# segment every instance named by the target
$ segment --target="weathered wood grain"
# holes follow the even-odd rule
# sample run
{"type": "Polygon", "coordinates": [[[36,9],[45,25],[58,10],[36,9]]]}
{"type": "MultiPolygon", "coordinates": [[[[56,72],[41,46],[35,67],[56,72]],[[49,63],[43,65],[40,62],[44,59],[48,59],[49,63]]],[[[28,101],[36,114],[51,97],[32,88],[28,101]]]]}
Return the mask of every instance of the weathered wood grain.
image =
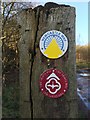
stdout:
{"type": "Polygon", "coordinates": [[[40,6],[34,9],[30,9],[22,11],[18,20],[21,26],[21,37],[19,45],[20,66],[19,76],[20,82],[20,105],[21,117],[24,118],[77,118],[78,107],[77,106],[77,98],[76,94],[77,90],[76,78],[75,55],[75,8],[73,7],[62,5],[56,5],[54,6],[50,3],[45,5],[45,7],[40,6]],[[39,86],[39,80],[40,76],[43,72],[49,68],[53,68],[54,67],[61,70],[65,72],[65,73],[68,77],[69,83],[69,87],[67,92],[63,97],[56,99],[52,99],[45,96],[41,93],[39,86]],[[60,58],[55,60],[51,60],[42,55],[39,48],[39,42],[42,35],[49,30],[58,30],[64,33],[67,37],[69,41],[69,46],[68,50],[66,54],[60,58]]]}
{"type": "Polygon", "coordinates": [[[19,45],[19,54],[20,58],[19,61],[20,59],[19,68],[20,68],[19,71],[20,87],[20,113],[22,118],[30,118],[31,116],[31,101],[32,101],[30,97],[31,93],[30,88],[30,76],[31,72],[32,60],[33,58],[32,57],[34,53],[33,51],[34,49],[34,42],[35,38],[36,26],[35,12],[31,9],[29,10],[25,10],[21,12],[18,20],[19,24],[21,27],[20,29],[21,37],[20,41],[18,47],[19,45]]]}

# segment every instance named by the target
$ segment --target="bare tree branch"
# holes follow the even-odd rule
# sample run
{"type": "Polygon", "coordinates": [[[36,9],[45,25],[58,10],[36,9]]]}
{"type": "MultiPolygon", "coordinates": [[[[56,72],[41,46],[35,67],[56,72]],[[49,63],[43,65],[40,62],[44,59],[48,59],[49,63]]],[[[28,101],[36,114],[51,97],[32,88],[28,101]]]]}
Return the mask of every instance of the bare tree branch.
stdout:
{"type": "Polygon", "coordinates": [[[5,19],[4,18],[3,27],[4,27],[6,23],[10,13],[14,5],[14,1],[13,4],[12,2],[9,10],[5,19]]]}

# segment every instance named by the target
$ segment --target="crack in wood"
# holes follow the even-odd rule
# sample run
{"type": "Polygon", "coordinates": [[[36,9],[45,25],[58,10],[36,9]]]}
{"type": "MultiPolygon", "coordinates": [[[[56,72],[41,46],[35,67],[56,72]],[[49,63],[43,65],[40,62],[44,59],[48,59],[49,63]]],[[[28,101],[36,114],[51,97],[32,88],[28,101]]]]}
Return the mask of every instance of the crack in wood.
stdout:
{"type": "Polygon", "coordinates": [[[31,54],[31,67],[30,72],[31,70],[30,75],[30,99],[31,105],[30,103],[31,113],[31,120],[33,120],[33,104],[32,91],[32,83],[31,85],[32,81],[32,75],[34,62],[35,57],[36,53],[36,46],[37,36],[39,23],[40,12],[40,8],[36,8],[38,9],[34,12],[36,12],[36,17],[37,21],[36,30],[35,37],[33,50],[31,54]]]}
{"type": "Polygon", "coordinates": [[[35,118],[46,118],[44,119],[51,118],[63,118],[67,117],[68,120],[68,118],[72,118],[77,116],[77,108],[75,88],[76,87],[74,63],[75,63],[74,51],[74,38],[75,40],[74,31],[74,24],[73,24],[75,20],[74,9],[69,7],[69,8],[65,6],[57,7],[57,4],[55,8],[54,9],[52,3],[50,6],[44,7],[40,6],[33,9],[31,9],[30,13],[26,14],[26,12],[23,13],[21,18],[23,18],[22,23],[22,27],[21,31],[22,35],[20,50],[20,81],[20,95],[21,93],[20,100],[20,114],[22,118],[29,118],[32,120],[35,118]],[[50,68],[55,68],[60,69],[68,75],[69,84],[69,88],[67,94],[61,98],[55,99],[51,99],[47,97],[46,97],[41,93],[38,82],[38,78],[43,71],[50,68]],[[64,55],[62,58],[54,60],[48,59],[40,53],[39,46],[39,40],[41,36],[45,32],[54,29],[58,30],[62,32],[67,36],[69,44],[68,51],[64,55]],[[56,19],[53,21],[51,20],[51,16],[56,19]],[[25,17],[22,17],[24,13],[25,17]],[[27,21],[26,22],[26,17],[27,17],[27,21]]]}

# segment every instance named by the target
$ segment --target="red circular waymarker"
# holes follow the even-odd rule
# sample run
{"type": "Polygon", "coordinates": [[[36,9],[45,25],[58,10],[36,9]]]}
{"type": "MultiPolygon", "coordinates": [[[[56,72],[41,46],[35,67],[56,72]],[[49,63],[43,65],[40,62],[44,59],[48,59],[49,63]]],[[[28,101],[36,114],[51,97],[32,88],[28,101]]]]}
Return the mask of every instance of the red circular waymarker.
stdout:
{"type": "Polygon", "coordinates": [[[65,94],[68,88],[68,81],[66,75],[60,70],[54,69],[52,68],[45,71],[45,72],[41,74],[40,79],[40,88],[43,94],[51,98],[56,98],[60,97],[65,94]]]}

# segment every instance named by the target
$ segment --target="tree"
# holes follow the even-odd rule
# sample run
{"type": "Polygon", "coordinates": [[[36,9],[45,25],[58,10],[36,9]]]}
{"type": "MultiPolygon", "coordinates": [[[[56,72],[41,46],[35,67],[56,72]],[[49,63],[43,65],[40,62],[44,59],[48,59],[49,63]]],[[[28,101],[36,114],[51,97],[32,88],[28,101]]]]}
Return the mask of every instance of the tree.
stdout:
{"type": "Polygon", "coordinates": [[[15,70],[15,68],[18,69],[18,47],[17,47],[19,39],[20,39],[19,32],[19,27],[17,23],[16,16],[21,10],[22,12],[22,9],[25,9],[33,7],[33,6],[31,2],[29,3],[25,3],[23,2],[19,3],[15,2],[17,3],[13,2],[5,2],[3,3],[2,4],[2,17],[3,15],[2,20],[2,48],[3,56],[2,54],[3,62],[3,74],[5,74],[13,70],[15,70]]]}
{"type": "Polygon", "coordinates": [[[84,46],[77,45],[76,48],[76,56],[77,62],[88,62],[88,52],[90,48],[88,45],[84,45],[84,46]]]}
{"type": "Polygon", "coordinates": [[[3,117],[13,117],[17,118],[18,117],[19,105],[18,106],[19,102],[19,94],[18,96],[19,92],[18,87],[19,86],[18,81],[19,81],[18,74],[18,67],[19,61],[18,63],[19,55],[18,49],[17,45],[20,38],[19,35],[19,27],[17,23],[16,16],[22,9],[26,9],[28,7],[32,7],[32,4],[30,3],[2,3],[2,32],[2,38],[0,35],[0,37],[2,40],[2,44],[3,44],[2,48],[3,48],[2,54],[3,62],[3,94],[2,98],[3,100],[2,106],[3,110],[3,117]]]}

